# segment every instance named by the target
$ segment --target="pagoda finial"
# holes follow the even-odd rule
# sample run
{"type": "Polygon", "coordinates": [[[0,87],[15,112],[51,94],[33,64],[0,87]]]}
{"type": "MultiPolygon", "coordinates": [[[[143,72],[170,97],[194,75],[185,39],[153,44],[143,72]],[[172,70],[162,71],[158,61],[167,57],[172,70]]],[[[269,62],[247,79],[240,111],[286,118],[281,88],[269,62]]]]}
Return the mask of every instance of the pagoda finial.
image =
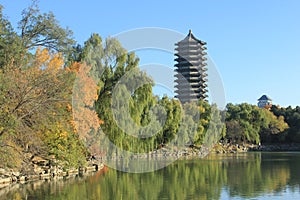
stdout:
{"type": "Polygon", "coordinates": [[[192,30],[190,28],[189,31],[189,35],[192,34],[192,30]]]}

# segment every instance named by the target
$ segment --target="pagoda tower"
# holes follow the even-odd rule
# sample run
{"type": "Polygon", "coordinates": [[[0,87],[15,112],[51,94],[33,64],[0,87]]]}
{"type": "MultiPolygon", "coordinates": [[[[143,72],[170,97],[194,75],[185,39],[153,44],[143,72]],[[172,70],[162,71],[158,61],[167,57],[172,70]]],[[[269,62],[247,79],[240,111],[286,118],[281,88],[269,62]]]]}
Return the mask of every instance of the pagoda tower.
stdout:
{"type": "Polygon", "coordinates": [[[175,51],[175,62],[176,60],[175,69],[175,93],[178,95],[174,96],[179,99],[182,103],[200,100],[207,100],[208,95],[207,94],[207,73],[206,52],[206,42],[200,40],[195,37],[190,30],[188,35],[182,40],[175,44],[176,46],[175,51]]]}

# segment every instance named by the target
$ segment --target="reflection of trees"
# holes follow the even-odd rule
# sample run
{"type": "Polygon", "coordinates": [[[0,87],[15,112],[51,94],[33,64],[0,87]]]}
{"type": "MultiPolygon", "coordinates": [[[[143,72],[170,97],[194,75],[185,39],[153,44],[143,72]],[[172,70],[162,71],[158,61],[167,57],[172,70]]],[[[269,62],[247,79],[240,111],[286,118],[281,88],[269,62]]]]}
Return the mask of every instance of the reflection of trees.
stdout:
{"type": "Polygon", "coordinates": [[[251,159],[245,159],[237,163],[230,163],[228,166],[228,174],[227,172],[228,180],[227,184],[230,196],[237,196],[252,197],[264,194],[265,193],[270,193],[276,191],[282,191],[286,186],[290,177],[290,171],[288,162],[276,162],[271,158],[265,158],[261,159],[260,154],[252,154],[253,158],[251,159]]]}
{"type": "Polygon", "coordinates": [[[100,178],[101,184],[101,194],[105,197],[109,197],[109,199],[187,199],[191,198],[208,199],[219,199],[221,190],[225,177],[224,169],[222,167],[222,163],[216,163],[213,165],[208,164],[209,162],[204,161],[202,166],[202,161],[179,161],[168,167],[155,172],[140,174],[119,173],[113,170],[109,171],[105,176],[100,178]]]}
{"type": "Polygon", "coordinates": [[[167,167],[155,172],[136,174],[119,172],[111,169],[104,173],[85,178],[80,178],[75,181],[67,180],[66,185],[62,182],[50,182],[45,184],[41,184],[38,189],[31,184],[29,184],[16,192],[12,192],[8,193],[8,199],[12,199],[28,195],[32,195],[39,199],[143,199],[220,199],[221,195],[221,190],[225,188],[228,192],[230,196],[255,197],[269,193],[283,191],[289,185],[292,190],[298,188],[300,182],[300,178],[297,176],[300,163],[299,154],[249,153],[243,154],[221,155],[210,155],[208,158],[200,160],[180,160],[167,167]],[[298,160],[294,158],[298,155],[298,160]]]}

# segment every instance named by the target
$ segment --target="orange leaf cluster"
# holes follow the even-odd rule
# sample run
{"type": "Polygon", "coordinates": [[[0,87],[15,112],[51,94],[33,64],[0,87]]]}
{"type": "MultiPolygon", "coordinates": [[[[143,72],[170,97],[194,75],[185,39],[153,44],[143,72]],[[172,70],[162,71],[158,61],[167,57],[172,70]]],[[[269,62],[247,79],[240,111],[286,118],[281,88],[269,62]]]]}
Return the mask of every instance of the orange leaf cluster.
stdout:
{"type": "Polygon", "coordinates": [[[97,85],[96,80],[94,80],[90,74],[91,67],[90,67],[84,63],[83,64],[79,63],[75,63],[68,69],[71,71],[76,73],[76,79],[74,84],[73,95],[73,114],[75,123],[75,127],[81,138],[86,140],[90,139],[91,135],[89,135],[92,130],[97,131],[99,127],[103,122],[102,120],[99,120],[98,116],[94,109],[94,103],[96,99],[97,101],[98,95],[98,91],[99,87],[97,85]]]}
{"type": "Polygon", "coordinates": [[[59,70],[63,68],[64,62],[64,61],[63,57],[61,53],[56,53],[54,54],[50,53],[48,49],[44,48],[44,49],[39,48],[36,50],[34,64],[35,68],[55,72],[55,73],[59,70]]]}

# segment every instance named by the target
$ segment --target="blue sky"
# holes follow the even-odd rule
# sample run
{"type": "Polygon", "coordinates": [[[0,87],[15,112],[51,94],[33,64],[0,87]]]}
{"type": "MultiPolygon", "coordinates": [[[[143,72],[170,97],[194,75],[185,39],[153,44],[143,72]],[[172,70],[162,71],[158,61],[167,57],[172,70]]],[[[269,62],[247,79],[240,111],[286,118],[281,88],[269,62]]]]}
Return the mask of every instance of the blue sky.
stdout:
{"type": "MultiPolygon", "coordinates": [[[[294,0],[281,1],[277,0],[254,0],[250,1],[234,0],[219,1],[215,0],[199,1],[134,1],[104,1],[92,0],[88,1],[54,0],[40,0],[40,7],[42,12],[52,11],[62,26],[68,26],[74,33],[75,40],[82,44],[94,32],[99,33],[103,38],[115,35],[121,32],[137,28],[150,27],[156,27],[165,28],[177,31],[186,35],[191,28],[195,36],[207,42],[208,53],[214,62],[222,78],[226,96],[226,102],[240,103],[245,102],[256,104],[258,98],[263,94],[267,94],[273,99],[274,103],[282,106],[295,105],[300,105],[299,79],[300,75],[300,1],[294,0]]],[[[16,1],[8,0],[1,0],[0,2],[4,7],[4,13],[16,28],[17,21],[21,19],[21,11],[30,4],[29,0],[16,1]]],[[[174,57],[170,54],[160,56],[158,52],[152,52],[143,58],[143,53],[139,55],[142,63],[152,62],[172,65],[168,59],[173,62],[174,57]]]]}

